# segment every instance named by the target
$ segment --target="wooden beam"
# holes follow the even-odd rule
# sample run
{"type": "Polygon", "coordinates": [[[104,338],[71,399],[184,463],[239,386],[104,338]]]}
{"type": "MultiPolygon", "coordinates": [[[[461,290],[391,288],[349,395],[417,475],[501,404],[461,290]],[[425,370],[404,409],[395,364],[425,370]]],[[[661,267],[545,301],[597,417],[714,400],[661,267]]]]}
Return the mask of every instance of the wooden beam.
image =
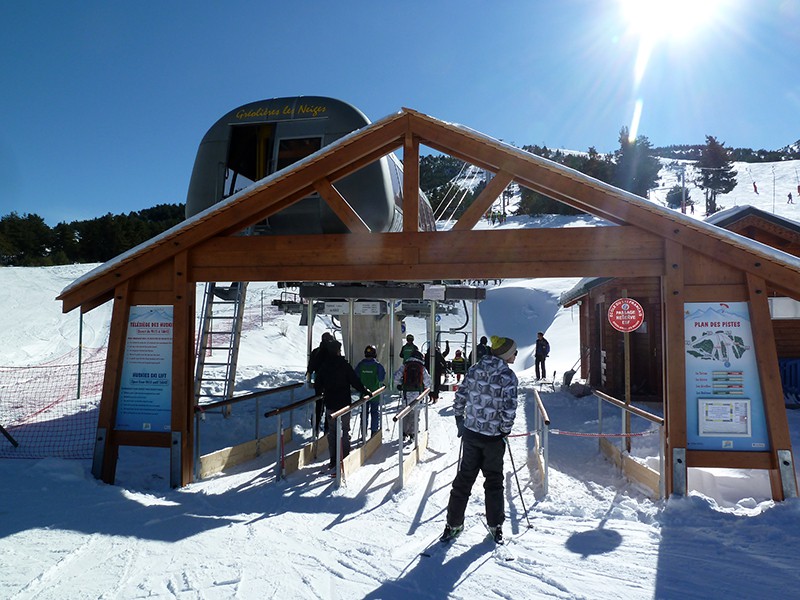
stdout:
{"type": "Polygon", "coordinates": [[[353,232],[368,232],[371,230],[342,195],[334,187],[328,179],[323,178],[314,182],[314,188],[348,229],[353,232]]]}
{"type": "Polygon", "coordinates": [[[747,290],[744,285],[732,285],[719,284],[717,285],[685,285],[685,302],[718,302],[722,297],[730,302],[747,301],[748,297],[747,290]]]}
{"type": "Polygon", "coordinates": [[[722,468],[751,469],[765,469],[770,470],[776,468],[774,456],[769,452],[752,452],[740,451],[736,452],[688,450],[686,453],[687,467],[722,468]]]}
{"type": "Polygon", "coordinates": [[[470,230],[475,226],[486,211],[498,197],[513,180],[513,176],[509,173],[505,171],[500,171],[488,183],[477,199],[475,199],[458,221],[454,225],[452,229],[457,231],[470,230]]]}
{"type": "Polygon", "coordinates": [[[602,227],[598,228],[534,229],[508,231],[484,230],[457,232],[430,232],[379,234],[331,234],[312,236],[241,236],[211,239],[190,252],[190,281],[240,280],[249,281],[310,281],[357,280],[372,281],[386,279],[409,280],[536,276],[660,276],[663,272],[663,243],[658,238],[629,227],[602,227]]]}
{"type": "Polygon", "coordinates": [[[411,131],[407,131],[404,136],[403,155],[403,232],[419,232],[419,139],[414,136],[411,131]]]}

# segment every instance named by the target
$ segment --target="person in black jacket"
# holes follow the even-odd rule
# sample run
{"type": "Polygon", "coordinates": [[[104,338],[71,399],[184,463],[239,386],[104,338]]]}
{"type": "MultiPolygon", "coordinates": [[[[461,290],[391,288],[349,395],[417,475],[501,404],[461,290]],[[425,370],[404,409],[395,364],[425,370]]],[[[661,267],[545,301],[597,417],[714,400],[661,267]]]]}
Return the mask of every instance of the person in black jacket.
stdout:
{"type": "Polygon", "coordinates": [[[473,361],[473,354],[471,351],[468,358],[468,366],[476,364],[485,356],[491,353],[491,350],[488,344],[488,340],[486,336],[482,336],[479,343],[475,349],[475,358],[473,361]]]}
{"type": "Polygon", "coordinates": [[[371,393],[364,385],[352,367],[344,357],[340,355],[341,345],[337,340],[326,342],[325,349],[325,357],[318,369],[314,385],[316,394],[322,394],[325,408],[327,413],[328,439],[330,455],[329,468],[335,467],[337,458],[341,460],[350,453],[350,412],[341,417],[342,433],[341,443],[342,447],[341,456],[338,455],[336,444],[336,434],[335,421],[330,417],[333,413],[351,404],[351,387],[357,389],[363,396],[371,393]]]}
{"type": "MultiPolygon", "coordinates": [[[[433,388],[429,395],[434,404],[438,401],[444,378],[448,368],[448,363],[446,359],[450,351],[449,343],[446,339],[444,352],[441,351],[437,344],[435,348],[434,357],[435,355],[435,377],[433,381],[433,388]]],[[[426,369],[431,373],[431,350],[430,346],[426,352],[424,362],[426,369]]]]}
{"type": "MultiPolygon", "coordinates": [[[[325,345],[335,339],[332,334],[325,331],[322,335],[320,345],[316,348],[312,350],[309,359],[306,374],[306,380],[311,383],[325,357],[325,345]]],[[[315,413],[316,419],[315,423],[318,431],[327,433],[327,423],[323,423],[324,404],[322,399],[316,400],[315,413]]]]}

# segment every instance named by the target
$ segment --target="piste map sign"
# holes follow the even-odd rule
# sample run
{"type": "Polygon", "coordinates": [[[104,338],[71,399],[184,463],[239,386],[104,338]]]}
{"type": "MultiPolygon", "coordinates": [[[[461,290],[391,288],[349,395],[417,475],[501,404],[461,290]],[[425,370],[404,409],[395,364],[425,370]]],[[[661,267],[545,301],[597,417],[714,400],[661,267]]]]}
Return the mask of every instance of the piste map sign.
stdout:
{"type": "Polygon", "coordinates": [[[620,298],[611,304],[608,311],[608,319],[611,326],[621,332],[625,333],[634,331],[640,327],[644,321],[644,311],[642,306],[636,301],[630,298],[620,298]]]}

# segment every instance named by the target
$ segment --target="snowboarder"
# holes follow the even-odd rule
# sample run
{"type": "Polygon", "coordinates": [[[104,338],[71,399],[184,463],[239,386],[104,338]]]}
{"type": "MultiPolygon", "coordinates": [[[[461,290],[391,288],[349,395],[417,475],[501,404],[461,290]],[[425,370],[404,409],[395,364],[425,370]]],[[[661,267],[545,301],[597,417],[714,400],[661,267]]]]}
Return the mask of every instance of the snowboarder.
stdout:
{"type": "Polygon", "coordinates": [[[516,342],[510,338],[492,336],[491,354],[469,369],[462,384],[456,392],[453,405],[458,436],[462,438],[462,451],[457,473],[452,485],[447,511],[446,524],[440,540],[445,543],[458,535],[463,529],[465,510],[471,494],[472,487],[480,471],[484,477],[486,524],[496,543],[503,543],[502,525],[504,520],[503,473],[503,461],[506,443],[505,438],[512,430],[517,408],[518,380],[509,365],[514,363],[517,353],[516,342]]]}
{"type": "MultiPolygon", "coordinates": [[[[386,374],[385,368],[377,359],[377,351],[376,347],[372,345],[368,345],[364,351],[364,359],[358,363],[355,370],[364,386],[371,390],[379,389],[385,380],[386,374]]],[[[367,411],[369,418],[369,424],[372,436],[380,430],[381,417],[380,413],[381,405],[381,396],[379,395],[370,400],[367,404],[367,411]]]]}

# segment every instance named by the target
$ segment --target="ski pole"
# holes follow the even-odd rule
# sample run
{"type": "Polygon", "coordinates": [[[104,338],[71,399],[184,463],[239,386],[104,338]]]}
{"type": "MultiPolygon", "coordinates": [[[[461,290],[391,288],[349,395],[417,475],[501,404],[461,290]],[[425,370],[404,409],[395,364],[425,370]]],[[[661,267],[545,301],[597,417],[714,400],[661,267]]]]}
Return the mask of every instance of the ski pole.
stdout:
{"type": "Polygon", "coordinates": [[[533,527],[528,516],[528,512],[523,499],[521,487],[514,462],[513,455],[508,439],[504,437],[504,440],[508,448],[509,454],[511,460],[512,468],[516,481],[520,498],[521,503],[523,508],[523,513],[527,521],[529,529],[533,527]]]}

